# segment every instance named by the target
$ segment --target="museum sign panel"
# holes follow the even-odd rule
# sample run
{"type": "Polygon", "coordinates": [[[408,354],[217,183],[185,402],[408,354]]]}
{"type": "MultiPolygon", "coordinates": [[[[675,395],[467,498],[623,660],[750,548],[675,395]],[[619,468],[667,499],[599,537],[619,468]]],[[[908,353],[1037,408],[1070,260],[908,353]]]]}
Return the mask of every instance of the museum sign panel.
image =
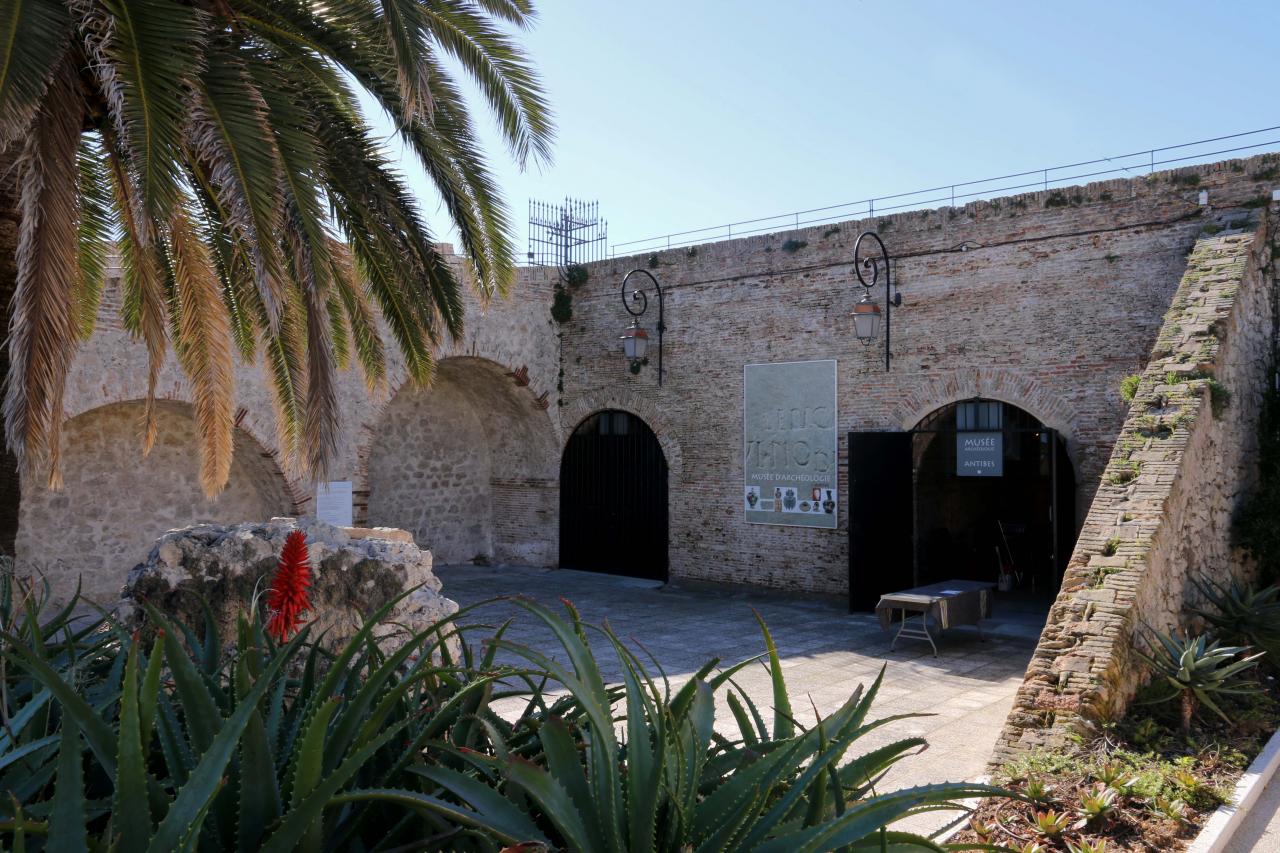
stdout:
{"type": "Polygon", "coordinates": [[[836,360],[746,365],[744,371],[744,482],[743,505],[746,522],[753,523],[836,529],[838,518],[837,455],[836,360]]]}

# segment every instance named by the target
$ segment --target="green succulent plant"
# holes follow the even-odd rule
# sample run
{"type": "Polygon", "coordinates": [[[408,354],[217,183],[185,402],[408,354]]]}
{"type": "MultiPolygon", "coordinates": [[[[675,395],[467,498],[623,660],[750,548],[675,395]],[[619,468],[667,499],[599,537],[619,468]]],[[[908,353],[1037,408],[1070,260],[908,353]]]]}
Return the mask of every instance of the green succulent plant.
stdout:
{"type": "MultiPolygon", "coordinates": [[[[489,728],[501,734],[515,755],[536,742],[487,709],[499,676],[526,677],[495,666],[492,651],[477,660],[447,621],[431,625],[391,651],[380,650],[372,633],[396,602],[388,602],[335,654],[309,641],[306,629],[285,646],[270,641],[257,618],[239,620],[235,653],[227,658],[213,618],[208,618],[203,636],[150,610],[148,637],[128,634],[102,616],[78,627],[63,613],[43,620],[40,603],[28,595],[23,618],[10,617],[15,581],[5,575],[0,590],[6,716],[12,722],[0,740],[0,765],[13,800],[0,806],[0,830],[24,834],[32,849],[141,851],[366,849],[382,839],[465,838],[465,827],[373,799],[334,809],[335,798],[358,787],[420,788],[410,766],[421,761],[429,745],[446,745],[438,759],[458,763],[450,750],[487,748],[489,728]]],[[[539,708],[568,721],[578,718],[570,696],[539,708]]]]}
{"type": "Polygon", "coordinates": [[[1262,589],[1233,580],[1227,585],[1220,584],[1209,578],[1201,577],[1194,582],[1212,607],[1194,610],[1225,639],[1259,649],[1267,654],[1266,660],[1274,666],[1280,665],[1280,585],[1272,585],[1262,589]]]}
{"type": "Polygon", "coordinates": [[[1067,840],[1067,848],[1070,853],[1105,853],[1108,849],[1108,844],[1106,839],[1099,839],[1096,841],[1082,840],[1076,841],[1067,840]]]}
{"type": "Polygon", "coordinates": [[[146,628],[130,634],[106,616],[76,620],[77,600],[52,613],[49,596],[0,573],[0,719],[0,784],[12,796],[0,805],[0,845],[15,850],[207,851],[323,851],[388,849],[646,851],[713,850],[946,849],[924,838],[890,828],[895,821],[923,810],[957,808],[957,800],[1005,793],[991,786],[957,783],[877,792],[886,770],[926,746],[922,738],[907,738],[849,757],[857,740],[900,717],[868,718],[884,673],[835,712],[806,728],[793,714],[774,641],[761,623],[773,689],[773,724],[733,679],[759,657],[719,670],[712,659],[678,689],[650,672],[607,627],[588,626],[570,606],[567,619],[533,602],[517,602],[550,629],[565,654],[548,655],[505,639],[506,627],[459,626],[467,609],[390,647],[378,628],[396,601],[375,612],[347,643],[330,652],[304,630],[285,645],[265,635],[258,615],[241,616],[228,648],[208,610],[202,633],[148,609],[146,628]],[[622,664],[622,684],[608,685],[586,637],[598,634],[622,664]],[[717,700],[729,709],[741,733],[731,739],[713,728],[717,700]],[[484,644],[475,647],[468,638],[483,628],[484,644]],[[519,666],[498,661],[504,650],[519,666]]]}
{"type": "Polygon", "coordinates": [[[1050,809],[1046,811],[1037,811],[1034,816],[1034,828],[1043,836],[1050,839],[1055,839],[1062,835],[1070,825],[1072,816],[1067,812],[1060,812],[1050,809]]]}
{"type": "Polygon", "coordinates": [[[836,849],[939,849],[925,838],[885,827],[919,810],[957,808],[956,800],[1008,793],[986,785],[959,783],[920,786],[881,794],[872,791],[888,769],[926,744],[919,738],[905,738],[844,761],[857,740],[901,715],[870,721],[868,716],[885,672],[865,692],[860,686],[840,709],[806,729],[794,718],[774,641],[760,621],[772,678],[774,714],[771,727],[751,698],[734,683],[733,677],[754,659],[714,672],[718,661],[709,661],[676,691],[662,674],[656,678],[607,626],[595,630],[621,663],[623,695],[618,703],[610,701],[584,625],[570,606],[570,625],[537,602],[519,602],[551,629],[570,664],[564,665],[534,649],[504,640],[499,643],[570,690],[585,714],[583,729],[551,718],[538,732],[546,760],[531,763],[506,757],[500,742],[493,756],[471,756],[484,787],[465,773],[425,766],[416,770],[469,805],[468,819],[509,843],[532,839],[568,851],[822,851],[836,849]],[[742,735],[733,740],[713,730],[717,694],[723,698],[742,735]],[[535,836],[525,814],[529,807],[544,816],[535,836]],[[585,748],[573,748],[579,736],[585,748]]]}
{"type": "Polygon", "coordinates": [[[1087,822],[1096,822],[1103,821],[1112,816],[1116,809],[1117,791],[1108,787],[1100,786],[1082,795],[1079,811],[1081,818],[1087,822]]]}
{"type": "Polygon", "coordinates": [[[1048,804],[1051,800],[1051,793],[1053,786],[1046,783],[1040,777],[1032,777],[1027,779],[1025,789],[1025,794],[1028,799],[1038,804],[1048,804]]]}
{"type": "Polygon", "coordinates": [[[1193,718],[1198,707],[1203,704],[1227,722],[1232,722],[1213,699],[1215,695],[1252,695],[1260,692],[1258,684],[1240,679],[1241,673],[1257,665],[1264,652],[1249,654],[1250,648],[1243,646],[1226,646],[1204,635],[1185,637],[1175,634],[1155,634],[1157,645],[1150,656],[1139,650],[1136,654],[1150,666],[1154,673],[1165,680],[1172,691],[1151,701],[1167,701],[1177,698],[1181,703],[1181,724],[1184,735],[1189,735],[1193,718]]]}

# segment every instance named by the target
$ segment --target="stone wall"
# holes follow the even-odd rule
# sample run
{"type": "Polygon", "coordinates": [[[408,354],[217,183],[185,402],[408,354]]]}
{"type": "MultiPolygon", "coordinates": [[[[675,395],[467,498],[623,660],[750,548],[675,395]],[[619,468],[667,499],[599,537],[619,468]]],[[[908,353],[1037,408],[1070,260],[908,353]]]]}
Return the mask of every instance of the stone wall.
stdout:
{"type": "MultiPolygon", "coordinates": [[[[1268,198],[1273,184],[1270,159],[1254,158],[927,211],[910,212],[604,261],[589,266],[589,280],[574,293],[573,318],[564,328],[562,429],[567,433],[590,412],[609,407],[626,408],[647,420],[665,445],[679,446],[682,462],[672,466],[670,489],[670,568],[673,579],[749,584],[836,594],[846,591],[849,554],[846,505],[836,531],[745,524],[741,507],[743,366],[748,363],[837,358],[842,467],[847,467],[846,431],[906,430],[948,403],[980,395],[1020,407],[1064,436],[1077,484],[1077,519],[1088,509],[1128,409],[1117,391],[1121,377],[1143,369],[1196,237],[1214,215],[1268,198]],[[904,304],[893,312],[893,370],[884,372],[882,343],[866,348],[855,340],[849,315],[861,295],[852,270],[852,243],[863,230],[877,230],[889,246],[904,304]],[[619,350],[618,337],[630,319],[619,300],[619,283],[634,268],[648,269],[662,282],[666,295],[665,380],[659,388],[653,363],[633,377],[619,350]]],[[[847,470],[841,471],[841,492],[847,500],[847,470]]]]}
{"type": "Polygon", "coordinates": [[[430,389],[403,388],[385,409],[375,431],[368,459],[368,524],[408,529],[442,563],[476,560],[543,566],[554,565],[557,558],[558,491],[556,484],[559,443],[546,408],[517,383],[524,378],[508,374],[495,364],[476,358],[452,357],[442,360],[430,389]]]}
{"type": "MultiPolygon", "coordinates": [[[[153,538],[167,529],[202,522],[264,521],[274,515],[307,515],[313,511],[314,486],[291,475],[280,451],[263,365],[236,362],[237,455],[261,462],[252,478],[234,475],[225,493],[212,505],[186,487],[198,446],[184,414],[191,392],[171,355],[162,371],[157,396],[173,404],[160,423],[160,448],[144,461],[140,456],[133,414],[117,408],[146,396],[146,349],[120,326],[118,269],[109,276],[95,334],[79,349],[68,381],[63,414],[73,422],[63,435],[67,488],[54,496],[26,477],[17,548],[19,566],[51,568],[59,596],[70,595],[78,572],[85,572],[85,588],[114,596],[129,569],[144,558],[153,538]],[[82,461],[94,470],[92,481],[79,482],[76,468],[82,461]],[[77,449],[85,431],[96,443],[77,449]]],[[[470,288],[462,258],[451,259],[465,287],[466,331],[459,340],[446,343],[436,354],[447,383],[451,362],[483,366],[461,380],[460,390],[488,423],[458,435],[457,452],[463,456],[504,454],[527,433],[535,438],[537,464],[501,467],[493,471],[503,495],[498,509],[526,507],[511,517],[487,513],[473,541],[445,553],[463,560],[481,554],[543,565],[554,564],[558,496],[554,485],[560,425],[548,410],[557,380],[558,346],[548,312],[553,270],[525,270],[511,296],[483,302],[470,288]],[[471,392],[473,380],[485,384],[482,401],[471,392]],[[513,432],[513,410],[528,415],[513,432]],[[540,538],[525,538],[532,527],[540,526],[540,538]]],[[[421,393],[405,386],[405,373],[393,345],[388,344],[388,389],[370,394],[358,369],[340,372],[337,390],[343,427],[331,479],[353,481],[355,523],[368,523],[369,465],[375,439],[383,432],[389,404],[401,394],[421,393]]],[[[415,470],[424,452],[421,443],[395,449],[381,470],[390,490],[416,503],[416,530],[428,540],[450,536],[451,517],[426,511],[427,496],[413,496],[398,472],[415,470]]],[[[487,480],[460,480],[459,493],[490,488],[487,480]]],[[[438,490],[436,507],[449,507],[449,487],[438,490]]]]}
{"type": "MultiPolygon", "coordinates": [[[[643,418],[658,436],[670,469],[670,567],[672,577],[840,594],[846,591],[849,554],[847,504],[834,531],[744,524],[741,508],[742,369],[746,363],[825,358],[839,360],[839,430],[907,430],[948,403],[980,395],[1020,407],[1063,436],[1076,478],[1078,518],[1090,504],[1128,409],[1116,392],[1120,378],[1143,368],[1192,246],[1207,220],[1269,196],[1275,182],[1272,159],[1254,158],[927,211],[911,212],[598,262],[574,294],[573,320],[557,328],[548,316],[555,270],[522,268],[513,296],[485,304],[468,294],[466,334],[439,351],[440,394],[404,386],[404,372],[393,357],[386,391],[370,395],[357,370],[342,375],[337,392],[345,423],[331,479],[354,482],[356,523],[404,524],[454,558],[551,565],[556,561],[559,456],[567,434],[594,410],[619,407],[643,418]],[[851,249],[859,232],[876,229],[889,245],[904,303],[893,315],[893,371],[885,373],[878,348],[856,343],[848,316],[862,292],[854,284],[851,249]],[[658,388],[653,364],[632,376],[619,350],[617,337],[630,319],[619,303],[618,285],[628,269],[653,271],[666,288],[665,383],[658,388]],[[478,526],[448,511],[470,501],[478,526]],[[430,493],[414,490],[434,476],[430,493]]],[[[99,330],[78,354],[67,388],[65,413],[69,418],[145,396],[145,351],[120,328],[110,286],[99,330]]],[[[237,369],[237,423],[279,472],[276,486],[300,514],[311,512],[313,485],[291,477],[278,450],[269,394],[259,364],[237,369]]],[[[36,559],[58,546],[59,518],[31,514],[20,559],[36,559]]],[[[190,391],[171,358],[160,379],[160,398],[189,404],[190,391]]],[[[103,490],[124,490],[135,482],[124,457],[103,490]]],[[[64,512],[89,517],[99,510],[77,499],[64,512]]],[[[193,504],[177,525],[196,521],[205,508],[193,504]]],[[[847,469],[839,484],[847,499],[847,469]]]]}
{"type": "Polygon", "coordinates": [[[168,402],[158,405],[158,437],[149,456],[140,455],[141,401],[103,406],[66,422],[63,438],[63,488],[56,492],[33,480],[25,481],[17,548],[25,567],[43,571],[59,601],[68,598],[81,577],[85,597],[109,606],[117,597],[130,569],[145,557],[154,540],[169,529],[204,522],[222,524],[261,520],[291,513],[293,508],[271,456],[242,431],[237,431],[229,485],[215,501],[206,501],[199,483],[199,461],[194,451],[198,437],[189,405],[168,402]]]}
{"type": "Polygon", "coordinates": [[[1070,735],[1088,732],[1098,721],[1119,717],[1145,676],[1145,668],[1132,652],[1151,632],[1189,626],[1189,607],[1201,603],[1193,580],[1201,576],[1220,582],[1247,575],[1249,567],[1232,545],[1232,519],[1256,478],[1257,423],[1272,361],[1275,331],[1272,301],[1276,284],[1270,254],[1275,228],[1268,216],[1236,215],[1217,217],[1196,242],[1090,510],[1059,593],[993,759],[996,765],[1028,747],[1060,747],[1070,735]]]}

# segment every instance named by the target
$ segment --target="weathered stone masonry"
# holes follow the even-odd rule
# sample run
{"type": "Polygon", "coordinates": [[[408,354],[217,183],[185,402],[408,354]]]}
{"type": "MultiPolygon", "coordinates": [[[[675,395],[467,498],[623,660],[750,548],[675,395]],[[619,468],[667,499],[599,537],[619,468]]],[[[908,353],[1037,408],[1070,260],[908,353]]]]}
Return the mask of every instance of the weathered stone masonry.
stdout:
{"type": "MultiPolygon", "coordinates": [[[[655,430],[669,466],[669,562],[673,579],[845,594],[849,553],[846,470],[841,476],[840,530],[817,530],[744,524],[741,509],[742,366],[750,362],[837,359],[841,430],[908,429],[947,404],[979,395],[1017,405],[1064,435],[1075,477],[1078,518],[1093,504],[1072,568],[1003,745],[1010,750],[1059,735],[1071,716],[1123,702],[1125,637],[1137,617],[1162,625],[1180,610],[1180,565],[1210,565],[1220,552],[1185,556],[1181,530],[1225,529],[1225,514],[1192,501],[1137,498],[1171,483],[1170,460],[1143,456],[1131,508],[1102,510],[1115,493],[1102,476],[1114,474],[1116,437],[1137,417],[1116,391],[1123,376],[1148,369],[1153,346],[1188,347],[1197,365],[1218,338],[1173,339],[1166,310],[1226,311],[1225,304],[1177,305],[1174,294],[1214,280],[1187,281],[1189,251],[1213,268],[1250,241],[1235,228],[1204,238],[1206,223],[1237,222],[1271,196],[1270,160],[1252,159],[1026,195],[611,260],[589,266],[589,281],[573,291],[573,319],[559,328],[548,317],[554,270],[523,269],[513,299],[468,305],[466,338],[439,353],[438,383],[428,389],[406,387],[396,364],[385,392],[369,394],[357,370],[342,377],[343,443],[331,477],[355,483],[357,523],[405,526],[439,559],[554,565],[558,559],[558,465],[564,441],[580,421],[599,409],[631,410],[655,430]],[[877,348],[857,345],[847,317],[861,294],[852,274],[851,244],[863,229],[877,229],[891,248],[904,303],[893,315],[893,370],[886,374],[877,348]],[[628,319],[617,295],[622,276],[632,268],[650,269],[667,287],[666,379],[659,389],[652,365],[632,376],[616,342],[628,319]],[[1133,560],[1092,590],[1090,577],[1108,566],[1088,560],[1113,538],[1123,538],[1116,555],[1140,555],[1139,535],[1151,537],[1147,562],[1133,560]],[[1116,606],[1075,597],[1083,593],[1116,595],[1116,606]],[[1088,635],[1088,662],[1074,642],[1088,635]],[[1166,527],[1156,522],[1162,511],[1177,515],[1166,527]]],[[[260,515],[311,511],[311,485],[295,480],[280,457],[267,390],[255,365],[238,369],[237,478],[220,509],[186,497],[195,469],[192,451],[165,464],[137,461],[128,412],[145,393],[145,351],[126,337],[108,304],[100,332],[81,350],[67,387],[68,436],[110,421],[120,450],[109,470],[87,469],[82,489],[52,495],[27,482],[18,557],[29,564],[57,564],[61,593],[82,570],[101,597],[109,597],[146,552],[123,533],[148,539],[193,520],[260,521],[260,515]]],[[[1240,463],[1227,450],[1249,434],[1249,356],[1266,312],[1252,309],[1226,315],[1224,343],[1210,361],[1233,398],[1219,421],[1188,406],[1169,442],[1186,441],[1188,459],[1219,460],[1190,480],[1183,464],[1179,484],[1228,482],[1240,463]]],[[[160,383],[176,442],[189,406],[189,390],[172,363],[160,383]]],[[[1198,382],[1175,383],[1169,394],[1191,394],[1198,382]]],[[[1138,453],[1166,453],[1155,441],[1138,453]]]]}
{"type": "MultiPolygon", "coordinates": [[[[331,479],[353,481],[356,524],[407,525],[424,548],[438,549],[445,559],[468,560],[474,557],[541,565],[555,564],[558,509],[559,424],[554,400],[557,345],[545,307],[550,299],[550,280],[546,270],[527,270],[521,280],[518,299],[496,299],[486,305],[468,292],[465,337],[437,352],[439,385],[425,390],[409,386],[397,357],[389,350],[387,389],[370,394],[358,369],[339,374],[338,394],[344,427],[331,479]],[[457,443],[378,442],[409,429],[397,416],[410,411],[421,435],[470,417],[473,428],[456,433],[457,443]],[[440,474],[449,482],[428,487],[414,472],[475,469],[472,458],[483,458],[484,479],[440,474]],[[469,494],[482,494],[467,518],[423,511],[469,494]],[[465,411],[454,405],[453,391],[468,404],[465,411]],[[380,494],[370,512],[371,484],[380,494]]],[[[158,389],[163,405],[159,445],[148,459],[140,455],[139,415],[146,382],[145,350],[121,328],[118,311],[119,292],[110,275],[95,336],[80,349],[68,380],[64,409],[64,491],[51,493],[38,478],[24,477],[17,554],[21,565],[48,573],[58,598],[69,596],[81,574],[92,599],[114,600],[129,570],[145,557],[152,541],[169,529],[199,522],[236,523],[312,512],[313,486],[291,474],[277,442],[270,399],[260,366],[236,363],[236,454],[230,486],[216,501],[208,504],[200,493],[190,390],[171,358],[163,369],[158,389]]],[[[460,276],[466,273],[460,258],[453,259],[460,276]]]]}
{"type": "Polygon", "coordinates": [[[1274,349],[1273,293],[1276,284],[1271,255],[1276,230],[1273,217],[1227,217],[1228,230],[1199,237],[1194,248],[1080,536],[1067,573],[992,761],[997,764],[1028,748],[1061,746],[1070,735],[1086,732],[1099,721],[1118,718],[1140,684],[1145,668],[1132,652],[1150,633],[1189,626],[1189,607],[1202,603],[1194,579],[1202,576],[1218,581],[1247,577],[1249,566],[1231,546],[1231,520],[1256,478],[1256,428],[1274,349]]]}

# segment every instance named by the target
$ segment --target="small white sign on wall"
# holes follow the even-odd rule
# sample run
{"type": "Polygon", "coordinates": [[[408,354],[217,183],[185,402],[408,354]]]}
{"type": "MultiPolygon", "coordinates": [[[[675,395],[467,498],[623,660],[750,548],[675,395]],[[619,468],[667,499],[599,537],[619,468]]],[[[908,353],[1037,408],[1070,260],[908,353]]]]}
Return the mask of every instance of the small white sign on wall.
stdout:
{"type": "Polygon", "coordinates": [[[315,499],[316,517],[320,520],[332,525],[343,527],[353,527],[353,500],[352,483],[348,481],[333,481],[318,485],[315,499]]]}

